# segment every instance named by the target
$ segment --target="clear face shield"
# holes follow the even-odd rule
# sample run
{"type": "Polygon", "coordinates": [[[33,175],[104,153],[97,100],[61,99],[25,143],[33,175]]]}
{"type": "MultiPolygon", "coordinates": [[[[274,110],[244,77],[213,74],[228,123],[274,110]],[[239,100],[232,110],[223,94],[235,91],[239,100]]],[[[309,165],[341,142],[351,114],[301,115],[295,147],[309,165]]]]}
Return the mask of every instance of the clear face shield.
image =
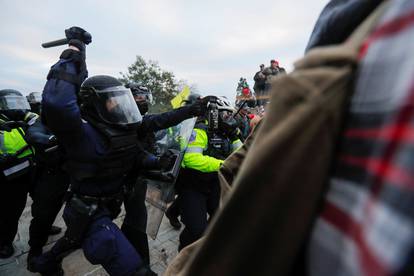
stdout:
{"type": "Polygon", "coordinates": [[[6,95],[8,96],[1,97],[0,100],[0,110],[30,110],[30,106],[26,98],[22,96],[12,95],[6,95]]]}
{"type": "Polygon", "coordinates": [[[131,91],[123,86],[119,86],[115,87],[111,87],[103,90],[96,91],[97,97],[96,107],[99,117],[105,122],[110,124],[123,125],[135,124],[142,121],[142,117],[140,111],[139,111],[132,95],[131,91]]]}
{"type": "Polygon", "coordinates": [[[141,93],[133,93],[134,100],[138,102],[139,101],[144,101],[148,103],[149,104],[153,104],[153,98],[152,93],[148,92],[145,92],[141,93]]]}

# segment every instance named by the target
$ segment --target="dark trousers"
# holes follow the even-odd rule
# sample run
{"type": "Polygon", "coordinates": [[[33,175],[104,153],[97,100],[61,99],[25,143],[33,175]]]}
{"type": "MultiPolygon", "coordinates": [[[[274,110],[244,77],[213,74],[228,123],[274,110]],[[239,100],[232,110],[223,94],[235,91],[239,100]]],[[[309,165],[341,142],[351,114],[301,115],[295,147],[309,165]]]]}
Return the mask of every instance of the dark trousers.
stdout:
{"type": "Polygon", "coordinates": [[[264,105],[266,103],[265,94],[265,85],[261,85],[260,88],[258,88],[254,89],[256,96],[257,102],[256,102],[258,106],[264,105]]]}
{"type": "Polygon", "coordinates": [[[56,273],[61,266],[62,259],[74,250],[81,247],[87,260],[93,264],[101,264],[109,275],[133,275],[143,263],[141,258],[120,230],[111,220],[119,213],[121,202],[114,201],[109,203],[107,207],[101,205],[93,215],[80,210],[86,206],[93,206],[78,200],[81,204],[69,201],[64,209],[63,218],[67,226],[67,229],[64,236],[55,243],[51,250],[36,258],[33,265],[33,270],[45,274],[52,275],[52,273],[56,273]]]}
{"type": "Polygon", "coordinates": [[[167,213],[172,217],[178,218],[180,215],[180,211],[179,196],[177,196],[172,203],[168,208],[166,212],[167,213]]]}
{"type": "Polygon", "coordinates": [[[220,189],[218,181],[210,184],[208,191],[202,191],[195,189],[193,189],[188,186],[180,190],[179,197],[179,201],[181,219],[185,227],[179,238],[180,242],[179,247],[179,251],[183,248],[199,239],[203,234],[207,227],[209,221],[219,207],[220,193],[220,189]]]}
{"type": "Polygon", "coordinates": [[[129,241],[142,258],[144,263],[148,265],[150,264],[149,247],[148,242],[148,238],[146,233],[147,221],[147,211],[145,203],[145,200],[147,188],[146,182],[140,179],[136,181],[131,179],[132,185],[124,200],[124,205],[126,213],[121,229],[124,234],[129,241]]]}
{"type": "Polygon", "coordinates": [[[52,169],[44,167],[39,167],[36,173],[36,177],[33,189],[31,194],[33,201],[31,208],[32,218],[29,230],[29,244],[33,252],[41,253],[42,247],[46,244],[50,229],[55,219],[63,204],[63,199],[70,184],[69,176],[64,171],[59,168],[54,168],[52,169]]]}
{"type": "Polygon", "coordinates": [[[4,177],[0,176],[0,244],[11,244],[15,237],[17,232],[19,219],[25,207],[31,180],[31,173],[27,173],[23,175],[11,180],[6,180],[4,177]]]}

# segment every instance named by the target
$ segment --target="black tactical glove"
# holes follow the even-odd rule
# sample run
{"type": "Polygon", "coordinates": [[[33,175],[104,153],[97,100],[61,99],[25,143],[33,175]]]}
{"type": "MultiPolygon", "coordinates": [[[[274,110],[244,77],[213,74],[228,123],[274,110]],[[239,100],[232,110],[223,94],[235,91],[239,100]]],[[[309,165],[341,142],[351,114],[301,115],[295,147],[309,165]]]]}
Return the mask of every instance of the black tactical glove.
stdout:
{"type": "Polygon", "coordinates": [[[197,99],[196,102],[190,105],[191,115],[196,116],[201,116],[205,115],[207,111],[207,107],[208,103],[209,102],[207,98],[199,98],[201,99],[197,99]]]}
{"type": "Polygon", "coordinates": [[[176,157],[172,151],[169,150],[159,157],[158,158],[158,164],[159,168],[166,171],[172,168],[175,162],[176,157]]]}
{"type": "Polygon", "coordinates": [[[74,26],[70,28],[65,30],[65,33],[66,37],[69,41],[70,43],[70,40],[78,40],[85,44],[89,44],[92,40],[90,33],[79,27],[74,26]]]}
{"type": "Polygon", "coordinates": [[[79,53],[76,50],[70,49],[65,50],[60,57],[65,59],[72,58],[76,64],[78,72],[82,78],[87,78],[87,69],[85,61],[86,57],[86,48],[85,44],[89,44],[92,40],[92,38],[90,34],[82,28],[75,26],[65,30],[66,37],[69,41],[69,46],[73,46],[79,49],[79,53]]]}
{"type": "Polygon", "coordinates": [[[70,48],[63,51],[60,57],[60,58],[65,59],[72,59],[75,65],[77,71],[78,79],[74,82],[77,82],[76,85],[80,86],[80,85],[86,77],[87,79],[88,73],[86,63],[86,50],[85,43],[78,39],[71,39],[68,44],[75,47],[79,49],[79,51],[73,50],[75,49],[70,49],[70,48]]]}
{"type": "Polygon", "coordinates": [[[73,39],[69,40],[68,44],[69,46],[73,46],[77,48],[78,48],[80,53],[85,56],[86,48],[85,43],[84,43],[80,40],[76,39],[73,39]]]}

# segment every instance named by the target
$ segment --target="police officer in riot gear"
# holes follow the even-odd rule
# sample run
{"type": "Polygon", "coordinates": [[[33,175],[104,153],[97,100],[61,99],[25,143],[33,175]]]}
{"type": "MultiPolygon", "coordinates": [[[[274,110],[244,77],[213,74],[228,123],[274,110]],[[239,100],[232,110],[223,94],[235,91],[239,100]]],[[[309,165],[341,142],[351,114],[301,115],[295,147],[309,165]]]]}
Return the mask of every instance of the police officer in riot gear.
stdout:
{"type": "Polygon", "coordinates": [[[220,190],[217,172],[224,159],[228,157],[233,151],[241,146],[241,142],[239,139],[240,131],[237,127],[237,122],[233,117],[234,109],[225,97],[218,97],[216,101],[218,116],[218,122],[208,121],[206,117],[199,117],[195,126],[185,153],[179,177],[177,181],[181,219],[185,227],[180,236],[179,250],[200,238],[207,226],[207,213],[210,219],[217,209],[219,204],[220,190]]]}
{"type": "Polygon", "coordinates": [[[29,112],[30,108],[29,104],[26,99],[20,92],[10,89],[0,90],[0,191],[0,258],[8,258],[15,252],[12,243],[17,232],[18,226],[18,221],[26,204],[27,194],[29,190],[33,168],[33,162],[34,150],[27,143],[25,139],[25,126],[34,123],[38,117],[36,114],[29,112]]]}
{"type": "Polygon", "coordinates": [[[130,88],[135,100],[138,107],[142,115],[146,115],[149,110],[149,106],[153,103],[153,98],[152,93],[146,86],[131,82],[126,85],[127,88],[130,88]]]}
{"type": "MultiPolygon", "coordinates": [[[[137,128],[142,142],[144,142],[145,146],[150,148],[153,147],[154,140],[150,141],[144,141],[144,136],[151,137],[149,136],[154,136],[153,132],[175,126],[186,119],[202,115],[206,112],[207,106],[207,102],[201,98],[198,94],[197,99],[186,105],[170,111],[158,114],[147,114],[150,105],[153,101],[152,93],[147,87],[134,83],[129,83],[125,86],[130,88],[139,109],[143,117],[142,124],[137,128]]],[[[190,94],[189,98],[194,96],[196,94],[190,94]]],[[[154,153],[152,149],[148,151],[154,153]]]]}
{"type": "Polygon", "coordinates": [[[69,177],[62,167],[64,160],[64,153],[55,136],[38,120],[27,129],[26,140],[35,150],[35,154],[34,159],[36,164],[32,187],[30,194],[33,200],[31,208],[32,218],[29,229],[29,242],[30,248],[27,261],[29,268],[34,257],[39,256],[42,252],[42,247],[46,244],[49,234],[57,234],[61,232],[61,228],[52,225],[63,204],[63,198],[69,186],[69,177]]]}
{"type": "Polygon", "coordinates": [[[39,92],[32,92],[27,96],[26,97],[30,105],[31,109],[31,111],[39,115],[40,115],[41,111],[41,93],[39,92]]]}
{"type": "Polygon", "coordinates": [[[54,133],[65,151],[67,160],[65,167],[70,176],[71,194],[67,201],[63,215],[67,228],[64,237],[57,241],[51,250],[34,259],[31,270],[46,275],[62,275],[61,262],[63,257],[75,249],[82,248],[87,259],[94,264],[101,264],[110,275],[154,275],[144,264],[141,258],[112,220],[119,214],[123,198],[123,189],[127,175],[133,173],[138,166],[150,166],[142,150],[137,142],[136,128],[142,119],[131,93],[116,78],[108,76],[94,76],[83,81],[87,75],[85,59],[85,45],[81,40],[73,39],[69,41],[69,48],[63,52],[58,62],[52,66],[43,92],[42,111],[47,127],[54,133]]]}
{"type": "MultiPolygon", "coordinates": [[[[206,113],[207,103],[201,100],[195,101],[192,105],[188,105],[168,112],[157,114],[147,114],[149,106],[152,102],[152,93],[147,87],[134,83],[130,83],[125,86],[130,87],[136,103],[143,117],[141,125],[138,128],[138,133],[139,141],[144,148],[154,154],[158,154],[155,144],[155,137],[154,132],[159,130],[168,128],[176,125],[186,119],[206,113]]],[[[125,235],[142,257],[145,263],[149,265],[150,261],[149,256],[148,239],[146,234],[147,218],[147,210],[145,204],[145,198],[147,185],[141,174],[138,178],[131,178],[128,186],[131,191],[125,199],[124,203],[126,212],[125,218],[121,228],[125,235]]],[[[172,165],[173,160],[169,160],[171,161],[167,166],[172,165]]]]}
{"type": "MultiPolygon", "coordinates": [[[[172,227],[177,230],[181,228],[181,223],[179,220],[180,213],[179,200],[178,195],[177,197],[168,208],[165,213],[165,214],[169,221],[172,227]]],[[[191,105],[195,103],[203,97],[200,94],[196,93],[191,93],[185,102],[185,105],[191,105]]],[[[204,114],[200,114],[200,116],[206,116],[205,111],[204,114]]]]}

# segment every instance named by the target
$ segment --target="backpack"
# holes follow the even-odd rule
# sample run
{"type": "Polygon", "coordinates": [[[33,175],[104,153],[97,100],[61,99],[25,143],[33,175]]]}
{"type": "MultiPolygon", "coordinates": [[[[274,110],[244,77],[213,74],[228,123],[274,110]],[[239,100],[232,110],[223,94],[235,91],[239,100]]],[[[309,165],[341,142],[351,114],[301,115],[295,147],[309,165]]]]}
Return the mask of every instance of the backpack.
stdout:
{"type": "Polygon", "coordinates": [[[385,0],[358,28],[344,44],[315,48],[295,64],[295,69],[291,74],[277,76],[272,83],[271,99],[264,119],[254,136],[251,144],[230,156],[224,163],[219,174],[222,187],[227,187],[226,202],[213,220],[202,243],[191,256],[172,264],[165,275],[289,275],[299,272],[293,270],[299,259],[323,197],[340,132],[344,122],[347,107],[352,94],[360,46],[386,8],[385,0]],[[167,274],[170,270],[177,274],[167,274]]]}

